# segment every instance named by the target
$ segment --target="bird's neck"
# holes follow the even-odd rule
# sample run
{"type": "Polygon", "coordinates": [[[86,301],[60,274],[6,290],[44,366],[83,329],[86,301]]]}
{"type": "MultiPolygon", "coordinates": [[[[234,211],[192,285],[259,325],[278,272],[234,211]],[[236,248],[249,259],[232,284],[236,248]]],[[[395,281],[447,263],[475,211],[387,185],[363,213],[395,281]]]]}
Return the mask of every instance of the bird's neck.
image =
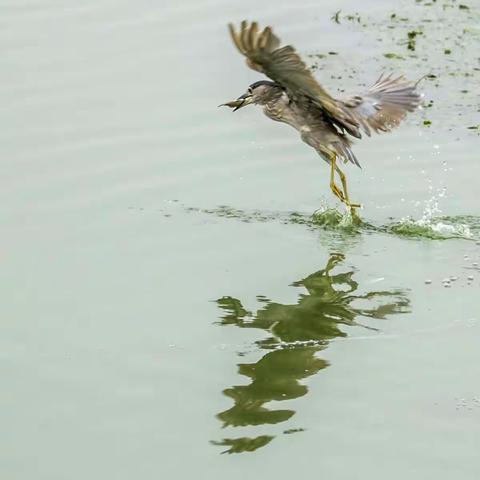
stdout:
{"type": "Polygon", "coordinates": [[[287,95],[284,92],[276,98],[271,100],[264,104],[263,110],[266,116],[267,116],[273,120],[289,124],[296,128],[294,116],[292,115],[292,111],[289,105],[289,100],[287,95]]]}

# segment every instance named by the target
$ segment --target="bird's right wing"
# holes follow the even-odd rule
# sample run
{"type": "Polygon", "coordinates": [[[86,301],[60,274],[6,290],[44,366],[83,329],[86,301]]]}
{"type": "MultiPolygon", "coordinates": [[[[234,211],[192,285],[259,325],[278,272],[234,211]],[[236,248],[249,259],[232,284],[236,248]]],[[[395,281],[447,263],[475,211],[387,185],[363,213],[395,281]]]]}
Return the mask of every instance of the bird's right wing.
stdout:
{"type": "Polygon", "coordinates": [[[324,88],[319,84],[293,47],[289,45],[279,48],[280,40],[275,36],[270,26],[260,30],[256,21],[250,24],[246,21],[242,21],[238,33],[232,23],[228,25],[232,39],[237,48],[247,59],[247,63],[250,68],[262,72],[278,84],[286,89],[290,97],[300,101],[305,98],[323,111],[334,124],[342,130],[346,130],[354,136],[359,136],[359,123],[350,110],[343,103],[338,101],[328,94],[324,88]]]}
{"type": "Polygon", "coordinates": [[[392,78],[392,74],[386,77],[381,76],[375,83],[365,94],[353,96],[342,101],[345,107],[349,109],[354,117],[358,122],[365,133],[370,136],[371,129],[377,133],[389,131],[400,123],[408,112],[414,111],[419,105],[422,96],[416,90],[418,82],[412,82],[407,80],[402,76],[396,78],[392,78]]]}

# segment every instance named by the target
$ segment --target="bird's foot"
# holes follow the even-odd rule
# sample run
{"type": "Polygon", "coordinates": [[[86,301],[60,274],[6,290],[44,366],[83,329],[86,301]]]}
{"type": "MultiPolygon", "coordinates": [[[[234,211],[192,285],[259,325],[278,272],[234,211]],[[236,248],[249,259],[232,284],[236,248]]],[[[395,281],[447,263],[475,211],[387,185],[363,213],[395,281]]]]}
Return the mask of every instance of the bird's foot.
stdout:
{"type": "Polygon", "coordinates": [[[354,221],[359,221],[360,219],[360,217],[356,210],[359,208],[361,208],[361,205],[356,203],[350,203],[348,200],[345,204],[348,212],[351,216],[354,221]]]}

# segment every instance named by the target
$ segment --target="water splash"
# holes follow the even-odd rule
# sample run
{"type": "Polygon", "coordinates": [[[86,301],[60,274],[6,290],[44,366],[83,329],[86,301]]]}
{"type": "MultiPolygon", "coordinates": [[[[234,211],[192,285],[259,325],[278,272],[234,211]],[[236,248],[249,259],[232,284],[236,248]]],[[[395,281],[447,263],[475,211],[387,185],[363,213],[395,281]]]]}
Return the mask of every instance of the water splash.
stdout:
{"type": "Polygon", "coordinates": [[[432,239],[443,239],[456,238],[473,239],[474,236],[468,223],[462,223],[462,219],[467,217],[449,217],[441,216],[442,212],[439,205],[440,200],[446,195],[446,189],[444,188],[425,202],[421,218],[416,220],[411,217],[406,217],[397,222],[387,226],[386,230],[392,233],[404,236],[415,237],[420,237],[432,239]]]}
{"type": "Polygon", "coordinates": [[[210,209],[202,209],[188,208],[187,211],[192,212],[198,212],[224,218],[236,219],[246,223],[253,222],[266,222],[277,221],[283,224],[295,224],[304,225],[311,228],[316,228],[320,227],[326,230],[336,230],[353,233],[360,232],[361,227],[367,225],[360,219],[358,215],[353,214],[349,211],[340,211],[334,208],[330,208],[325,205],[318,209],[311,215],[299,212],[289,212],[261,211],[257,210],[247,211],[228,206],[223,205],[216,208],[210,209]]]}
{"type": "Polygon", "coordinates": [[[336,209],[326,207],[322,207],[313,213],[310,223],[313,225],[322,227],[326,229],[335,230],[341,230],[354,233],[359,232],[363,222],[357,214],[353,214],[349,210],[341,212],[336,209]]]}
{"type": "Polygon", "coordinates": [[[185,210],[190,213],[198,213],[210,215],[221,218],[234,219],[245,223],[256,222],[264,223],[269,222],[276,222],[286,225],[301,225],[312,230],[322,229],[328,231],[347,235],[357,235],[365,232],[382,233],[405,237],[444,240],[455,238],[470,240],[478,238],[480,234],[480,217],[470,216],[441,216],[442,211],[439,207],[439,201],[445,194],[443,190],[426,201],[421,217],[416,220],[412,217],[406,217],[400,220],[384,225],[377,225],[364,221],[357,215],[353,215],[347,211],[323,206],[311,215],[300,212],[288,212],[252,210],[248,211],[228,206],[221,206],[210,209],[205,209],[186,207],[185,210]]]}

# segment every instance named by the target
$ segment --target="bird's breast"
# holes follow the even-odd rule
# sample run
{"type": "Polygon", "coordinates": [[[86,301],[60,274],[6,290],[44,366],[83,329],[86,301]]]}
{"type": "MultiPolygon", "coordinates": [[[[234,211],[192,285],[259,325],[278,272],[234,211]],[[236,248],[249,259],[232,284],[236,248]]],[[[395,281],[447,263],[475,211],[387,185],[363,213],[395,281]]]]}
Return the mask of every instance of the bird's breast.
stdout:
{"type": "Polygon", "coordinates": [[[296,122],[294,117],[290,109],[282,102],[277,102],[273,104],[269,104],[265,105],[264,109],[264,113],[271,119],[276,121],[285,123],[297,128],[296,122]]]}
{"type": "Polygon", "coordinates": [[[271,105],[267,104],[264,108],[264,113],[270,118],[277,121],[281,121],[284,116],[284,110],[282,107],[275,105],[271,105]]]}

